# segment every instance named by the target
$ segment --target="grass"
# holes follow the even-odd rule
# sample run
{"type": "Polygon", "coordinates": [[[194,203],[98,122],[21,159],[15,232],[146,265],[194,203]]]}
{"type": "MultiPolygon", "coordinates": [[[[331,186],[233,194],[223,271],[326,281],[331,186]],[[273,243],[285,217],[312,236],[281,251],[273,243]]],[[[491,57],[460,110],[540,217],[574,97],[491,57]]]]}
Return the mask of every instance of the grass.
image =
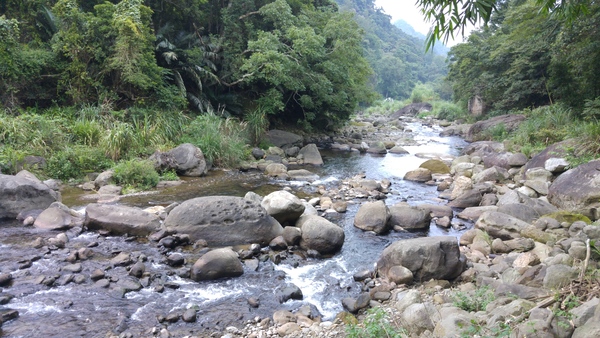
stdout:
{"type": "Polygon", "coordinates": [[[408,337],[408,333],[391,320],[389,315],[383,308],[372,308],[366,311],[366,316],[362,324],[350,324],[346,326],[347,337],[352,338],[395,338],[408,337]]]}
{"type": "Polygon", "coordinates": [[[453,305],[457,307],[466,311],[471,312],[484,311],[487,305],[492,302],[495,298],[493,291],[488,286],[484,286],[470,293],[460,292],[455,293],[453,301],[453,305]]]}
{"type": "Polygon", "coordinates": [[[116,183],[124,187],[124,189],[128,191],[141,190],[147,190],[156,187],[160,178],[154,167],[153,163],[148,160],[133,159],[121,162],[114,167],[114,175],[113,177],[116,183]]]}

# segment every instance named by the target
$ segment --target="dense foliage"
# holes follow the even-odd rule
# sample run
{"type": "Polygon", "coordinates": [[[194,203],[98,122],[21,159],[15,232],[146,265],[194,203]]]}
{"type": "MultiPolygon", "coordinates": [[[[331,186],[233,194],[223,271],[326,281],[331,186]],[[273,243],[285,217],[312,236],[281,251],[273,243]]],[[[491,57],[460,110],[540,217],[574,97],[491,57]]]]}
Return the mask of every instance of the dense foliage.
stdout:
{"type": "Polygon", "coordinates": [[[336,3],[326,0],[249,0],[228,2],[207,0],[113,0],[6,0],[0,6],[0,104],[11,111],[26,107],[102,105],[116,111],[132,107],[155,107],[168,110],[193,109],[201,112],[214,111],[222,115],[241,117],[257,111],[268,115],[271,120],[325,128],[345,120],[358,104],[372,99],[372,92],[367,88],[371,70],[362,53],[362,32],[350,14],[339,12],[336,3]]]}
{"type": "Polygon", "coordinates": [[[538,0],[514,0],[499,2],[488,26],[470,35],[467,43],[454,46],[449,54],[450,61],[448,77],[453,86],[455,99],[462,102],[466,106],[467,101],[474,96],[480,96],[485,104],[487,110],[500,112],[540,106],[557,102],[562,102],[575,109],[576,114],[581,115],[587,102],[593,102],[600,94],[600,81],[597,75],[600,69],[600,32],[597,28],[600,24],[600,5],[592,2],[587,8],[587,14],[581,15],[576,22],[567,20],[561,16],[539,11],[538,0]]]}

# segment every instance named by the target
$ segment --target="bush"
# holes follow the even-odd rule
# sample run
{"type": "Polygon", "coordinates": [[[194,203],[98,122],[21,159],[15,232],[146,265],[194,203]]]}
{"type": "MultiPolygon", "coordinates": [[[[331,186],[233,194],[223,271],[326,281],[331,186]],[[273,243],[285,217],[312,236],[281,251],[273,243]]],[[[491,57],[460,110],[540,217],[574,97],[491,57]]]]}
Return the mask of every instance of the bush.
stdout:
{"type": "Polygon", "coordinates": [[[114,175],[113,177],[116,183],[123,186],[127,189],[142,190],[147,190],[156,187],[159,181],[159,175],[156,171],[152,162],[148,160],[133,159],[121,162],[114,167],[114,175]]]}
{"type": "Polygon", "coordinates": [[[432,112],[438,119],[442,119],[450,121],[454,121],[460,119],[467,119],[467,120],[471,118],[467,110],[463,109],[458,105],[454,103],[446,101],[434,101],[433,104],[433,108],[432,112]]]}
{"type": "Polygon", "coordinates": [[[466,311],[471,312],[484,311],[487,305],[495,299],[494,293],[488,286],[484,286],[471,293],[457,292],[454,297],[453,305],[457,307],[466,311]]]}
{"type": "Polygon", "coordinates": [[[230,167],[237,165],[246,156],[246,142],[241,135],[245,127],[234,119],[225,119],[211,113],[207,113],[199,116],[188,125],[183,136],[182,141],[192,143],[201,149],[207,160],[217,166],[230,167]]]}
{"type": "Polygon", "coordinates": [[[429,85],[418,83],[413,89],[409,100],[413,103],[419,103],[438,100],[437,94],[435,92],[433,88],[429,85]]]}
{"type": "Polygon", "coordinates": [[[64,180],[74,179],[83,177],[85,174],[110,168],[114,163],[107,158],[102,150],[96,147],[80,146],[68,147],[61,151],[55,152],[48,160],[44,172],[47,176],[64,180]]]}

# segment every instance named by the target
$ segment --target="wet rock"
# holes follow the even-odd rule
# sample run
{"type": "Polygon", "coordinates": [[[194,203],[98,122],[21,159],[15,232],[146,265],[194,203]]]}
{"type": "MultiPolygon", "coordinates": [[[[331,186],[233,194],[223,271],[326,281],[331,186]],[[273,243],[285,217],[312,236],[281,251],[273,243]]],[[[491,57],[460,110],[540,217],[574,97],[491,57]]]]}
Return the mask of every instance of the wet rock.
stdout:
{"type": "Polygon", "coordinates": [[[254,297],[251,297],[247,299],[248,305],[252,307],[253,308],[258,308],[260,306],[260,302],[259,299],[254,297]]]}
{"type": "Polygon", "coordinates": [[[174,208],[164,221],[164,225],[168,230],[183,234],[188,234],[192,242],[203,238],[211,246],[219,246],[255,243],[266,245],[274,238],[282,234],[284,228],[257,203],[243,198],[230,196],[209,196],[191,199],[174,208]]]}
{"type": "Polygon", "coordinates": [[[94,285],[95,287],[100,288],[108,288],[110,285],[110,281],[107,279],[102,278],[102,279],[97,280],[94,285]]]}
{"type": "Polygon", "coordinates": [[[125,234],[137,236],[146,236],[156,231],[160,228],[160,218],[157,216],[137,208],[117,205],[91,204],[86,207],[84,226],[91,230],[103,230],[117,235],[121,235],[125,234]]]}
{"type": "Polygon", "coordinates": [[[431,173],[436,174],[445,174],[450,173],[450,169],[447,164],[440,160],[434,159],[430,159],[423,162],[420,166],[420,168],[424,168],[430,170],[431,173]]]}
{"type": "Polygon", "coordinates": [[[144,273],[146,268],[144,263],[143,263],[139,261],[132,266],[131,267],[129,271],[129,275],[137,278],[141,278],[144,273]]]}
{"type": "Polygon", "coordinates": [[[90,277],[93,281],[97,281],[104,278],[105,276],[105,274],[103,270],[99,269],[95,269],[91,274],[90,277]]]}
{"type": "Polygon", "coordinates": [[[183,176],[196,177],[206,175],[208,168],[205,158],[201,149],[190,143],[185,143],[167,152],[162,153],[158,152],[152,155],[149,159],[154,162],[156,168],[162,171],[175,170],[179,176],[183,176]]]}
{"type": "Polygon", "coordinates": [[[467,208],[477,206],[479,205],[482,199],[482,195],[480,191],[476,190],[469,190],[459,196],[455,199],[448,203],[448,206],[456,208],[467,208]]]}
{"type": "Polygon", "coordinates": [[[399,226],[406,230],[420,230],[429,228],[431,220],[431,216],[429,211],[425,209],[414,207],[404,203],[399,203],[389,207],[390,217],[388,221],[392,226],[399,226]]]}
{"type": "Polygon", "coordinates": [[[323,161],[318,149],[317,148],[315,144],[309,144],[300,149],[298,156],[303,158],[304,164],[311,165],[319,166],[323,165],[323,161]]]}
{"type": "Polygon", "coordinates": [[[389,150],[389,153],[396,154],[409,154],[409,152],[407,150],[400,146],[395,146],[389,150]]]}
{"type": "Polygon", "coordinates": [[[365,308],[369,306],[370,297],[368,293],[363,293],[357,298],[346,298],[342,299],[342,304],[345,310],[351,313],[356,313],[361,309],[365,308]]]}
{"type": "Polygon", "coordinates": [[[335,211],[339,213],[345,213],[347,210],[348,203],[344,201],[335,201],[332,206],[335,211]]]}
{"type": "Polygon", "coordinates": [[[4,322],[6,322],[15,319],[19,317],[19,313],[17,310],[7,309],[1,309],[0,312],[0,324],[4,322]]]}
{"type": "Polygon", "coordinates": [[[423,168],[419,168],[414,170],[407,172],[403,178],[405,180],[409,181],[422,182],[426,182],[432,180],[431,170],[423,168]]]}
{"type": "Polygon", "coordinates": [[[277,299],[278,299],[280,303],[284,303],[289,300],[301,300],[303,299],[303,295],[301,289],[297,286],[292,284],[288,284],[282,288],[277,292],[277,299]]]}
{"type": "Polygon", "coordinates": [[[278,163],[269,163],[264,169],[265,175],[272,177],[275,177],[281,179],[287,179],[289,176],[287,172],[287,168],[284,164],[278,163]]]}
{"type": "Polygon", "coordinates": [[[69,208],[64,205],[54,202],[50,207],[46,209],[36,218],[34,223],[34,227],[42,229],[51,230],[61,230],[69,228],[72,224],[73,218],[69,209],[69,208]]]}
{"type": "Polygon", "coordinates": [[[262,201],[261,206],[266,210],[268,214],[275,218],[279,223],[290,222],[294,222],[301,216],[305,209],[305,207],[301,200],[289,192],[283,190],[281,191],[276,191],[264,197],[262,201]]]}
{"type": "Polygon", "coordinates": [[[301,235],[300,246],[306,250],[314,250],[323,255],[332,254],[340,250],[344,242],[345,236],[343,229],[322,217],[314,215],[307,215],[302,217],[298,220],[297,225],[301,230],[301,235]]]}
{"type": "Polygon", "coordinates": [[[17,176],[6,175],[0,174],[0,201],[0,219],[15,219],[20,212],[30,210],[47,208],[51,204],[59,199],[58,194],[40,181],[36,179],[26,178],[25,175],[17,176]]]}
{"type": "Polygon", "coordinates": [[[286,250],[288,246],[283,236],[277,236],[269,243],[269,247],[273,250],[277,250],[278,251],[282,250],[286,250]]]}
{"type": "Polygon", "coordinates": [[[179,253],[174,253],[167,256],[167,264],[170,266],[174,267],[181,266],[184,264],[185,264],[185,259],[183,255],[179,253]]]}
{"type": "Polygon", "coordinates": [[[228,277],[236,277],[243,274],[243,267],[235,252],[227,248],[215,249],[205,254],[196,261],[191,270],[191,278],[196,281],[211,280],[228,277]]]}
{"type": "Polygon", "coordinates": [[[374,272],[370,270],[362,270],[357,272],[353,275],[353,279],[356,281],[363,281],[367,279],[367,278],[371,278],[373,276],[374,272]]]}
{"type": "Polygon", "coordinates": [[[11,274],[9,273],[0,273],[0,286],[6,286],[11,282],[13,278],[11,274]]]}
{"type": "Polygon", "coordinates": [[[302,181],[307,181],[311,182],[316,180],[320,178],[319,177],[318,175],[309,171],[305,169],[299,169],[297,170],[288,170],[287,174],[288,174],[291,180],[302,181]]]}
{"type": "Polygon", "coordinates": [[[111,265],[116,266],[127,266],[133,263],[130,253],[122,252],[110,260],[111,265]]]}
{"type": "Polygon", "coordinates": [[[367,202],[360,207],[354,219],[354,226],[365,231],[373,231],[378,234],[382,234],[386,232],[390,229],[390,225],[389,220],[391,216],[388,208],[383,201],[378,201],[374,202],[367,202]]]}
{"type": "MultiPolygon", "coordinates": [[[[9,303],[14,297],[13,295],[7,293],[1,292],[0,293],[0,305],[4,305],[9,303]]],[[[1,325],[1,321],[0,323],[1,325]]]]}
{"type": "Polygon", "coordinates": [[[197,313],[196,309],[195,309],[192,308],[188,309],[183,313],[182,318],[183,321],[189,323],[195,322],[197,318],[197,313]]]}
{"type": "Polygon", "coordinates": [[[380,274],[387,277],[390,269],[395,266],[403,266],[409,269],[413,274],[416,281],[423,281],[431,279],[453,279],[459,276],[464,269],[465,260],[461,256],[456,238],[451,236],[436,236],[431,237],[400,240],[393,243],[384,250],[377,263],[377,267],[380,274]]]}
{"type": "Polygon", "coordinates": [[[73,273],[77,273],[82,271],[82,266],[80,263],[76,263],[74,264],[70,264],[65,266],[60,269],[63,271],[65,271],[73,273]]]}

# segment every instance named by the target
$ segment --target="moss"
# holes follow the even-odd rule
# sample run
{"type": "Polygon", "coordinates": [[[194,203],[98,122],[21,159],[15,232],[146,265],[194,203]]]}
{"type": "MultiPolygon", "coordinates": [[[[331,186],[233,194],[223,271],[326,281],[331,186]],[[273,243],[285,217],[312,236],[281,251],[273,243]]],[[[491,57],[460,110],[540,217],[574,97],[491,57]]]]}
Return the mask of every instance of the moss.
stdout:
{"type": "Polygon", "coordinates": [[[578,213],[575,213],[567,211],[560,211],[553,213],[545,215],[543,216],[545,217],[549,217],[554,219],[561,223],[564,222],[571,224],[577,221],[583,221],[587,224],[591,224],[592,223],[590,219],[586,216],[578,213]]]}

